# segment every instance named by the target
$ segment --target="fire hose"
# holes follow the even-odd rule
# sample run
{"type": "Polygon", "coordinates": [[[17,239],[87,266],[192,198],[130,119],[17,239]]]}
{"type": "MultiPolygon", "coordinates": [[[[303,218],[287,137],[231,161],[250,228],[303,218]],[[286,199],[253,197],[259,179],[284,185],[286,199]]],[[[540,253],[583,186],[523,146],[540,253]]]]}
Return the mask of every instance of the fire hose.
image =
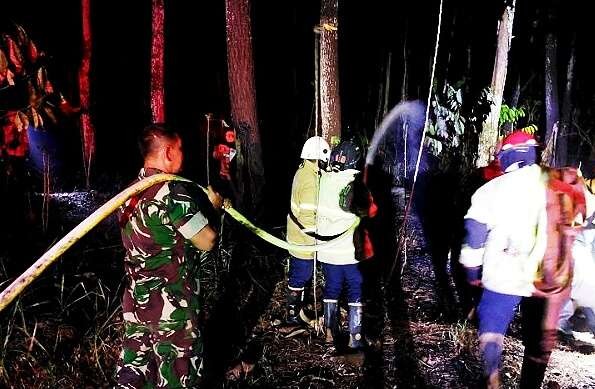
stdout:
{"type": "MultiPolygon", "coordinates": [[[[62,254],[98,224],[125,203],[128,199],[141,193],[152,186],[167,181],[174,181],[193,182],[182,177],[170,174],[156,174],[141,180],[122,191],[99,208],[80,223],[46,252],[32,265],[9,285],[0,295],[0,312],[5,308],[32,282],[41,275],[43,271],[59,258],[62,254]]],[[[260,238],[282,249],[304,252],[314,252],[332,247],[349,237],[359,224],[359,217],[349,229],[334,239],[320,244],[310,245],[298,245],[290,243],[278,238],[258,227],[231,206],[224,206],[223,210],[239,223],[260,238]]],[[[206,192],[205,188],[201,186],[202,190],[206,192]]]]}

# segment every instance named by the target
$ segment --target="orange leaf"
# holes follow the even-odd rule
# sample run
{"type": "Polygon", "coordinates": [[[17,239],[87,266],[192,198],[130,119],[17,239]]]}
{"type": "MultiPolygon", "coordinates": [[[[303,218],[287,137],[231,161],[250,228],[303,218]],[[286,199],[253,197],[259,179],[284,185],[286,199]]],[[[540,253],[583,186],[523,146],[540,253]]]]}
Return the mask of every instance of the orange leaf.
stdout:
{"type": "Polygon", "coordinates": [[[8,69],[8,64],[6,56],[2,50],[0,48],[0,85],[2,84],[3,80],[7,78],[6,74],[8,69]]]}
{"type": "Polygon", "coordinates": [[[14,78],[14,73],[9,69],[7,69],[6,77],[9,85],[13,86],[15,85],[14,78]]]}
{"type": "Polygon", "coordinates": [[[33,122],[33,125],[36,129],[40,127],[39,115],[34,107],[31,107],[30,110],[30,116],[33,122]]]}
{"type": "Polygon", "coordinates": [[[54,91],[53,86],[49,80],[46,80],[46,82],[44,88],[44,89],[47,94],[51,94],[55,92],[54,91]]]}
{"type": "Polygon", "coordinates": [[[23,124],[21,120],[20,115],[16,114],[13,116],[12,117],[12,121],[14,125],[17,129],[19,131],[21,131],[23,124]]]}
{"type": "Polygon", "coordinates": [[[19,45],[24,46],[27,42],[29,39],[26,32],[23,27],[17,24],[16,23],[17,34],[17,38],[19,45]]]}
{"type": "Polygon", "coordinates": [[[26,114],[22,112],[18,112],[18,115],[17,115],[19,118],[21,123],[21,127],[19,128],[17,125],[17,129],[19,132],[25,130],[29,127],[29,120],[26,114]]]}
{"type": "Polygon", "coordinates": [[[40,67],[37,72],[37,85],[40,89],[44,88],[46,79],[46,73],[44,68],[42,67],[40,67]]]}
{"type": "Polygon", "coordinates": [[[36,46],[34,42],[33,41],[29,41],[28,50],[28,56],[30,61],[34,63],[37,59],[38,57],[38,51],[36,46]]]}
{"type": "Polygon", "coordinates": [[[9,53],[9,58],[15,69],[16,74],[20,74],[23,69],[23,61],[21,53],[15,41],[10,37],[6,37],[7,44],[9,53]]]}

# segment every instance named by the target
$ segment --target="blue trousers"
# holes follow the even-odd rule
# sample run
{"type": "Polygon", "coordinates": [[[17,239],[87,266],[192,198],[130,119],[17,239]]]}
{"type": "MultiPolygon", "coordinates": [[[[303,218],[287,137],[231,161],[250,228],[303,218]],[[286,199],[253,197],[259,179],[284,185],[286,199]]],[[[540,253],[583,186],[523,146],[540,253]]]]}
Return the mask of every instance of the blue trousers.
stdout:
{"type": "Polygon", "coordinates": [[[291,257],[289,261],[289,265],[288,284],[289,288],[295,290],[303,290],[306,284],[309,282],[313,275],[313,260],[306,260],[294,257],[291,257]]]}
{"type": "Polygon", "coordinates": [[[362,284],[363,278],[358,264],[340,265],[334,265],[325,263],[321,263],[325,278],[325,286],[323,294],[323,298],[326,300],[338,300],[344,285],[346,288],[348,304],[361,303],[362,297],[362,284]]]}
{"type": "Polygon", "coordinates": [[[560,311],[569,296],[569,290],[544,298],[508,295],[491,291],[486,289],[483,293],[478,308],[480,349],[484,365],[484,373],[487,377],[498,371],[501,358],[504,337],[513,318],[517,307],[521,304],[523,343],[525,347],[525,357],[540,362],[543,366],[547,365],[551,352],[556,342],[556,331],[560,311]]]}

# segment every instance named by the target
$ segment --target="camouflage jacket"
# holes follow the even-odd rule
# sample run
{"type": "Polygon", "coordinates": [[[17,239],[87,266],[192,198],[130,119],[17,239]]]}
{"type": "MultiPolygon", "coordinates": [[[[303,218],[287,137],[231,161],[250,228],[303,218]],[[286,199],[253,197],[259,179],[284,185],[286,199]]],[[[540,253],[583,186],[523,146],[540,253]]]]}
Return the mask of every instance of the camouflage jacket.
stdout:
{"type": "MultiPolygon", "coordinates": [[[[125,269],[127,280],[122,303],[125,322],[144,324],[157,324],[162,327],[174,329],[189,320],[195,321],[199,308],[198,264],[196,250],[189,240],[193,236],[209,223],[190,194],[187,183],[173,181],[155,185],[139,195],[136,199],[129,200],[120,210],[122,240],[125,251],[125,269]]],[[[141,169],[138,180],[154,174],[161,173],[158,169],[141,169]]]]}

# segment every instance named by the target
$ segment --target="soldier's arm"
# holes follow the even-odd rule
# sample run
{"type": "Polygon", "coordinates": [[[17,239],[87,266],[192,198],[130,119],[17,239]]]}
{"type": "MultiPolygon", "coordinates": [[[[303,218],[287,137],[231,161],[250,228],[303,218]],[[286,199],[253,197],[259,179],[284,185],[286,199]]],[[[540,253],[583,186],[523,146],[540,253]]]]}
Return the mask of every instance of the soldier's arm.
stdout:
{"type": "Polygon", "coordinates": [[[216,242],[217,238],[217,234],[208,224],[198,232],[190,238],[191,243],[200,250],[206,251],[210,251],[214,246],[216,242]]]}

